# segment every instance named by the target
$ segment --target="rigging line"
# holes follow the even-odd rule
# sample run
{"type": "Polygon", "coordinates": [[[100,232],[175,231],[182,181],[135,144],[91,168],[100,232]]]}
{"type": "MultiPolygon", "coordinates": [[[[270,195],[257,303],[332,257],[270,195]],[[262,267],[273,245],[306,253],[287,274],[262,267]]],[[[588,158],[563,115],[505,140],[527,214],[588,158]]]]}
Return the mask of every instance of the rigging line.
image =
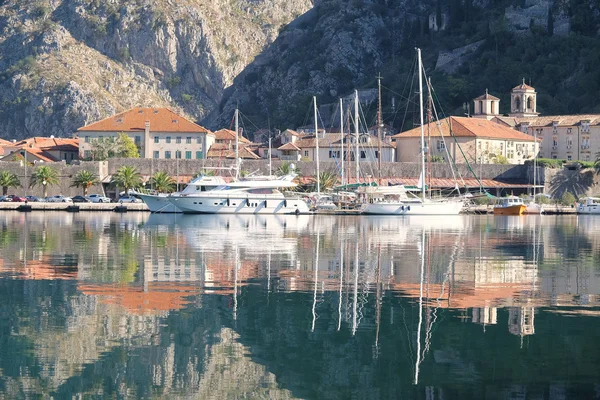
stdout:
{"type": "MultiPolygon", "coordinates": [[[[413,65],[410,71],[411,73],[409,74],[410,78],[411,76],[410,83],[409,93],[414,93],[414,88],[416,84],[416,73],[418,61],[416,59],[413,61],[413,65]]],[[[408,113],[408,107],[409,103],[407,103],[403,117],[400,130],[403,131],[404,129],[404,124],[405,124],[408,113]]],[[[416,105],[417,104],[414,100],[411,104],[416,105]]],[[[408,77],[407,80],[408,82],[408,77]]]]}
{"type": "MultiPolygon", "coordinates": [[[[246,119],[251,125],[252,126],[258,130],[259,129],[261,129],[255,124],[254,124],[252,120],[246,115],[240,111],[238,111],[239,115],[246,119]]],[[[242,123],[244,122],[242,119],[242,123]]]]}

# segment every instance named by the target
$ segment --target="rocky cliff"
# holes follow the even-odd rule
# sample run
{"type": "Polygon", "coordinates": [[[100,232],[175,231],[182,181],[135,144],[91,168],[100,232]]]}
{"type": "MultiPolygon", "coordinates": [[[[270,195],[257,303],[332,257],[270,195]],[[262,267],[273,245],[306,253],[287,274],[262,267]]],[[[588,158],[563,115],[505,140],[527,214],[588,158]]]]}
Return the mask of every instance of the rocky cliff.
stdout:
{"type": "Polygon", "coordinates": [[[134,106],[172,106],[195,120],[202,119],[220,101],[223,91],[246,66],[277,37],[279,29],[312,7],[312,0],[132,0],[5,0],[0,2],[0,96],[2,103],[0,114],[0,136],[8,139],[36,135],[69,136],[80,126],[134,106]]]}

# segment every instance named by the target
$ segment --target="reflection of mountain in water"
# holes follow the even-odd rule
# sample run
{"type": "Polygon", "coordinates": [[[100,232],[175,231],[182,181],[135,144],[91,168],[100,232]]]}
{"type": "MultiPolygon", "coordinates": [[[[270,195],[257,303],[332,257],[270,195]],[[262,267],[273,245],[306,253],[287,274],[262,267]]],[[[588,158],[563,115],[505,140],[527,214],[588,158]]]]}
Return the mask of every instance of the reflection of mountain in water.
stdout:
{"type": "MultiPolygon", "coordinates": [[[[465,217],[437,224],[432,220],[393,218],[278,218],[226,216],[211,218],[179,216],[145,221],[107,214],[98,220],[74,219],[72,224],[28,223],[26,230],[9,222],[0,225],[7,246],[0,249],[1,274],[22,280],[0,280],[0,352],[0,392],[9,397],[24,397],[26,393],[55,393],[59,398],[79,394],[106,397],[138,397],[375,398],[479,398],[494,393],[564,391],[583,398],[592,398],[599,378],[594,336],[597,320],[590,317],[566,318],[563,314],[592,316],[598,309],[599,280],[594,265],[563,258],[559,268],[553,260],[568,252],[554,245],[556,228],[540,220],[508,229],[494,218],[465,217]],[[567,376],[561,366],[565,359],[573,360],[567,376]],[[416,365],[420,369],[418,385],[413,385],[416,365]],[[505,382],[521,381],[519,389],[505,382]]],[[[585,237],[569,240],[575,246],[596,242],[585,237]]],[[[569,224],[559,234],[568,236],[569,224]]]]}

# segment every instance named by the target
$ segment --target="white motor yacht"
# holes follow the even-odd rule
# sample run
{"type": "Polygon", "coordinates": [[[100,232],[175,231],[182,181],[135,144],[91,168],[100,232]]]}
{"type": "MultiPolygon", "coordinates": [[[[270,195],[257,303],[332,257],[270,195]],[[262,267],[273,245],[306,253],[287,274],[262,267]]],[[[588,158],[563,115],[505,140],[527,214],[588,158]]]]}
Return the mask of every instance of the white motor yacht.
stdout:
{"type": "Polygon", "coordinates": [[[577,207],[576,210],[578,214],[600,214],[600,198],[593,197],[582,198],[581,202],[577,203],[577,207]]]}
{"type": "Polygon", "coordinates": [[[458,215],[463,208],[464,202],[463,198],[437,200],[428,198],[421,198],[414,195],[402,185],[397,186],[363,187],[359,188],[359,193],[363,196],[361,211],[364,214],[387,215],[458,215]]]}
{"type": "Polygon", "coordinates": [[[197,193],[181,193],[180,195],[167,197],[168,201],[184,213],[217,214],[306,214],[310,212],[306,201],[299,196],[286,196],[280,189],[289,189],[298,186],[292,181],[294,174],[278,178],[266,178],[268,177],[241,180],[222,185],[209,191],[197,193]]]}
{"type": "Polygon", "coordinates": [[[136,196],[140,197],[148,207],[151,212],[156,213],[178,213],[182,212],[173,203],[169,201],[169,197],[175,197],[186,194],[185,195],[201,193],[209,191],[221,186],[226,183],[222,177],[216,176],[209,176],[201,175],[192,180],[182,191],[170,194],[152,194],[136,193],[136,196]]]}

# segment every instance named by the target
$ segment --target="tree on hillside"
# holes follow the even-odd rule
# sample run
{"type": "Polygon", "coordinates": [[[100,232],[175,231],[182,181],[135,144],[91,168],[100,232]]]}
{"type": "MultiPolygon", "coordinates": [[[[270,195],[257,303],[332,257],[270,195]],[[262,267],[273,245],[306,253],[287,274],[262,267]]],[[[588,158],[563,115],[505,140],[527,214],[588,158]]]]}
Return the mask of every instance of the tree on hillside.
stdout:
{"type": "Polygon", "coordinates": [[[91,140],[91,151],[93,160],[102,161],[111,158],[139,158],[139,152],[134,140],[130,138],[127,134],[121,132],[115,137],[108,137],[91,140]]]}
{"type": "Polygon", "coordinates": [[[47,197],[47,189],[48,185],[58,185],[59,180],[58,172],[53,167],[43,165],[36,168],[30,179],[30,187],[34,187],[38,185],[43,185],[43,197],[47,197]]]}
{"type": "Polygon", "coordinates": [[[111,182],[113,184],[119,188],[123,188],[126,194],[128,193],[130,189],[136,188],[142,185],[142,180],[140,174],[135,167],[129,166],[121,166],[113,176],[111,182]]]}
{"type": "Polygon", "coordinates": [[[154,189],[160,193],[170,193],[174,191],[176,184],[175,180],[171,177],[164,171],[159,171],[154,174],[151,178],[150,183],[154,189]]]}
{"type": "Polygon", "coordinates": [[[6,171],[0,171],[0,185],[2,188],[2,192],[3,196],[6,196],[10,187],[16,188],[21,186],[20,180],[16,174],[6,171]]]}
{"type": "Polygon", "coordinates": [[[98,176],[92,172],[86,170],[82,170],[77,173],[74,178],[71,187],[81,187],[83,190],[83,196],[87,196],[89,188],[94,185],[98,184],[99,182],[98,176]]]}

